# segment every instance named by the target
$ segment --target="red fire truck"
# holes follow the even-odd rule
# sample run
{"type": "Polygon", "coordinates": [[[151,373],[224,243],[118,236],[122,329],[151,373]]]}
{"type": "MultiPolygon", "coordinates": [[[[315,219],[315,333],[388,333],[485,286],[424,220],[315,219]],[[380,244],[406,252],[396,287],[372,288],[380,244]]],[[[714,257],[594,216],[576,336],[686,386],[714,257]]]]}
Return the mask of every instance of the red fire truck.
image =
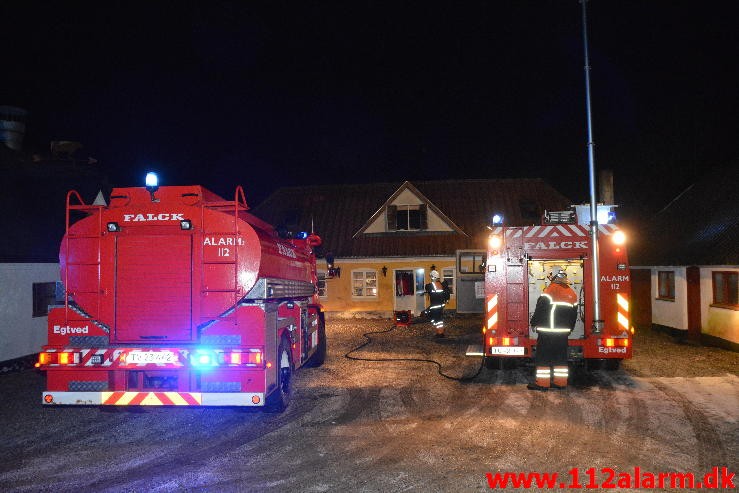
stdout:
{"type": "Polygon", "coordinates": [[[43,347],[37,366],[46,372],[47,388],[41,396],[44,405],[179,406],[263,406],[281,412],[290,403],[294,370],[302,365],[322,365],[326,351],[324,316],[316,294],[315,248],[321,241],[315,234],[280,234],[272,227],[249,213],[242,188],[237,186],[233,200],[225,200],[200,186],[158,187],[155,178],[147,176],[147,187],[113,188],[109,205],[85,205],[76,191],[67,193],[67,229],[60,248],[61,278],[65,288],[64,303],[51,309],[48,318],[48,345],[43,347]],[[73,223],[73,215],[86,216],[73,223]]]}
{"type": "Polygon", "coordinates": [[[567,272],[570,285],[578,295],[578,315],[575,327],[569,337],[569,359],[613,369],[618,367],[621,360],[631,357],[633,328],[630,324],[630,275],[623,231],[609,221],[612,216],[612,206],[598,206],[598,239],[600,320],[594,320],[592,242],[589,228],[590,212],[586,206],[575,206],[573,210],[545,213],[542,225],[520,227],[492,226],[485,265],[484,289],[485,293],[484,340],[482,347],[470,347],[467,355],[483,355],[492,366],[501,366],[507,361],[532,357],[535,350],[537,335],[529,325],[537,300],[547,283],[547,276],[555,266],[561,267],[567,272]]]}

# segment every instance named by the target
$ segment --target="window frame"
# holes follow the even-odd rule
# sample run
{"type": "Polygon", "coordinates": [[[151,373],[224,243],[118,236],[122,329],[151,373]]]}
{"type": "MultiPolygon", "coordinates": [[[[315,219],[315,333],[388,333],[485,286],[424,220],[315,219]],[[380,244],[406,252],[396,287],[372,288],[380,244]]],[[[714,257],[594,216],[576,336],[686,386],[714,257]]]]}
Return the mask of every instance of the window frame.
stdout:
{"type": "Polygon", "coordinates": [[[446,267],[441,269],[441,273],[442,281],[447,281],[450,296],[453,297],[455,296],[455,269],[452,267],[446,267]]]}
{"type": "Polygon", "coordinates": [[[469,276],[471,275],[478,276],[485,273],[485,266],[487,259],[487,252],[483,251],[478,251],[466,250],[458,253],[457,258],[457,271],[460,276],[469,276]],[[468,265],[464,261],[471,259],[471,266],[473,270],[469,271],[468,272],[462,268],[468,265]],[[479,257],[479,263],[477,260],[479,257]]]}
{"type": "Polygon", "coordinates": [[[327,272],[323,271],[317,271],[316,276],[317,274],[317,281],[316,288],[318,297],[322,299],[328,299],[328,293],[327,272]]]}
{"type": "Polygon", "coordinates": [[[351,271],[351,295],[353,300],[362,300],[373,301],[379,299],[379,291],[377,270],[368,268],[361,268],[359,269],[355,269],[351,271]],[[355,281],[362,281],[362,294],[356,294],[356,290],[355,281]],[[374,288],[375,292],[374,294],[370,295],[365,294],[368,288],[370,289],[374,288]],[[374,286],[368,284],[370,280],[374,280],[374,286]],[[355,274],[362,274],[361,278],[357,278],[355,274]],[[372,274],[372,276],[367,277],[367,274],[372,274]]]}
{"type": "Polygon", "coordinates": [[[656,299],[664,301],[675,301],[675,271],[661,271],[657,271],[657,293],[656,299]],[[668,291],[663,295],[664,290],[668,291]]]}
{"type": "Polygon", "coordinates": [[[712,292],[712,302],[710,306],[719,308],[723,308],[735,310],[739,310],[739,300],[731,300],[730,284],[733,282],[735,286],[735,297],[736,295],[737,284],[739,284],[739,272],[733,271],[716,270],[711,272],[712,292]],[[720,291],[722,295],[721,301],[717,301],[717,293],[720,291]],[[723,279],[717,283],[717,277],[722,275],[723,279]]]}
{"type": "Polygon", "coordinates": [[[32,318],[38,318],[48,316],[49,311],[48,307],[59,302],[60,285],[60,281],[51,281],[49,282],[36,282],[32,283],[32,318]]]}
{"type": "Polygon", "coordinates": [[[428,208],[427,204],[422,203],[420,204],[395,204],[387,206],[386,211],[386,231],[391,232],[416,232],[428,230],[428,208]],[[401,224],[400,217],[404,216],[402,223],[405,227],[398,227],[401,224]],[[414,213],[414,221],[411,220],[411,213],[414,213]]]}

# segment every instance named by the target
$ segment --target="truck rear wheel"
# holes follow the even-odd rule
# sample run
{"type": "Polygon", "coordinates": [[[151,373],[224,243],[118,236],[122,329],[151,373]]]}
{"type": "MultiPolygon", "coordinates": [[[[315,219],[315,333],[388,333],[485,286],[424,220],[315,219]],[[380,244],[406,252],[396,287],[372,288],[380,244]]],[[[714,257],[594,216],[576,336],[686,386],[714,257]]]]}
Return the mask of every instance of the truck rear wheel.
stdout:
{"type": "Polygon", "coordinates": [[[319,318],[318,337],[319,341],[315,352],[307,362],[307,366],[312,367],[319,367],[324,363],[326,355],[327,349],[325,322],[323,313],[320,313],[319,318]]]}
{"type": "Polygon", "coordinates": [[[280,343],[278,351],[277,387],[267,398],[265,409],[269,412],[274,412],[281,413],[288,407],[293,393],[293,375],[294,367],[292,359],[291,348],[289,341],[283,337],[280,343]]]}

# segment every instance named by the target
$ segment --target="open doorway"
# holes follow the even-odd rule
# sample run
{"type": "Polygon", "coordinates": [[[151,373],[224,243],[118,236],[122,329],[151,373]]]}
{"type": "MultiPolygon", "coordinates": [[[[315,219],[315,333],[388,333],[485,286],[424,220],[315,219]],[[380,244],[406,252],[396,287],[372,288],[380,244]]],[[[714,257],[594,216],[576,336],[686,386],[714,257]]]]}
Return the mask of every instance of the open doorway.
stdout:
{"type": "MultiPolygon", "coordinates": [[[[559,266],[563,268],[567,274],[567,278],[570,286],[578,296],[578,314],[575,326],[569,337],[571,339],[579,339],[584,338],[584,299],[583,276],[583,262],[579,259],[575,260],[528,260],[528,294],[529,320],[533,314],[538,299],[544,289],[549,283],[547,276],[551,271],[553,266],[559,266]]],[[[531,333],[530,337],[536,337],[536,333],[531,333]]]]}
{"type": "Polygon", "coordinates": [[[420,314],[425,308],[424,285],[425,287],[425,271],[423,268],[413,269],[396,269],[394,272],[394,289],[395,293],[394,300],[394,311],[411,311],[415,317],[420,314]]]}

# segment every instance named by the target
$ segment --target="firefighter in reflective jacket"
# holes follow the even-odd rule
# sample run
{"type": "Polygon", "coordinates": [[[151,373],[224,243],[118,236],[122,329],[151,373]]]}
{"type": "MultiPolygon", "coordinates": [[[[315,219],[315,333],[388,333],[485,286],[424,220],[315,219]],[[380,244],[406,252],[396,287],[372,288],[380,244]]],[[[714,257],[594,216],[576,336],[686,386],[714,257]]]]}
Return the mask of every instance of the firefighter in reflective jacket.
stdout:
{"type": "Polygon", "coordinates": [[[535,383],[527,385],[530,390],[546,390],[551,387],[556,388],[562,388],[567,385],[568,375],[568,337],[575,325],[577,314],[577,295],[568,283],[566,272],[560,267],[554,266],[549,277],[551,283],[543,291],[537,302],[535,310],[530,322],[538,334],[535,361],[536,370],[535,383]]]}
{"type": "Polygon", "coordinates": [[[430,305],[426,311],[436,331],[435,337],[439,338],[444,337],[443,311],[445,303],[449,300],[449,289],[445,283],[440,282],[440,277],[438,271],[432,270],[430,274],[431,278],[431,282],[425,285],[425,290],[429,297],[429,301],[430,305]]]}

